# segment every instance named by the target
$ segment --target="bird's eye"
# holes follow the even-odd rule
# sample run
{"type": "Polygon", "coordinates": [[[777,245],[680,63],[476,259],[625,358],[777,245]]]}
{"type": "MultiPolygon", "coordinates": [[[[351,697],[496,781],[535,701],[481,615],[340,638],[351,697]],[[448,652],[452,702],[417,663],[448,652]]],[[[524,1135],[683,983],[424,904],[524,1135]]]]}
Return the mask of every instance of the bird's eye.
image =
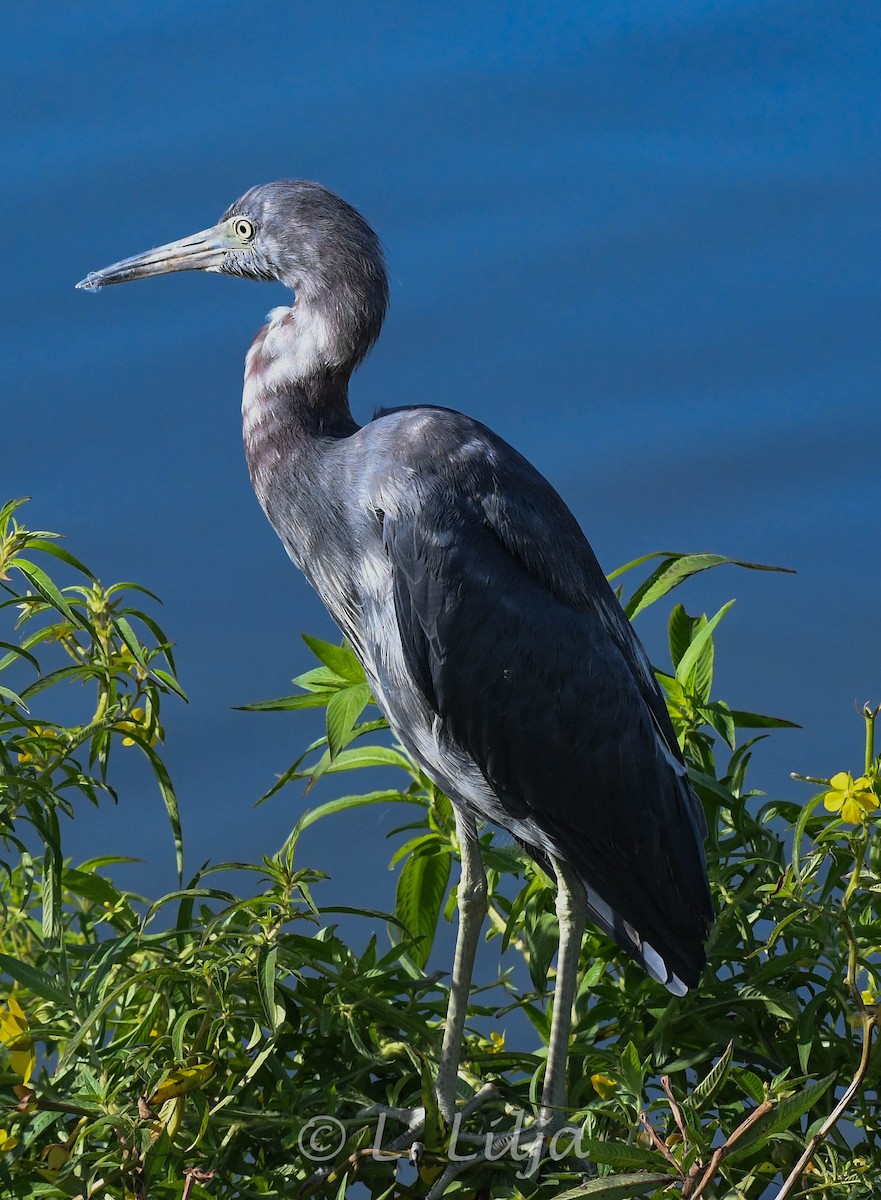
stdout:
{"type": "Polygon", "coordinates": [[[243,241],[248,242],[252,240],[256,232],[255,227],[251,221],[245,218],[240,217],[235,219],[233,228],[236,235],[243,241]]]}

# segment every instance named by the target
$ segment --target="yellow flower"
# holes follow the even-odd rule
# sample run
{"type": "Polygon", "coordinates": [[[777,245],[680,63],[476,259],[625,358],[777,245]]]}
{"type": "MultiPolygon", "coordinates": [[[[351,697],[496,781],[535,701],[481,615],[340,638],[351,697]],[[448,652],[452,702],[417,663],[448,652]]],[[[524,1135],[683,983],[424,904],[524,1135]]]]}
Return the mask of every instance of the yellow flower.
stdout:
{"type": "Polygon", "coordinates": [[[615,1081],[600,1073],[596,1073],[591,1075],[590,1081],[594,1089],[602,1099],[608,1099],[614,1094],[617,1089],[618,1085],[615,1081]]]}
{"type": "MultiPolygon", "coordinates": [[[[28,749],[19,751],[17,755],[19,766],[45,760],[44,748],[38,742],[33,741],[28,749]]],[[[58,735],[54,729],[35,726],[30,732],[30,738],[37,739],[57,739],[58,735]]]]}
{"type": "MultiPolygon", "coordinates": [[[[129,712],[129,719],[119,722],[118,727],[120,731],[130,731],[144,737],[148,734],[149,727],[143,707],[136,707],[129,712]]],[[[153,731],[149,738],[149,744],[154,747],[158,742],[161,731],[158,726],[154,726],[153,731]]],[[[123,746],[131,746],[135,744],[134,738],[130,736],[125,736],[122,741],[123,746]]]]}
{"type": "Polygon", "coordinates": [[[14,996],[10,996],[7,1002],[7,1011],[0,1010],[0,1039],[10,1051],[12,1071],[22,1076],[23,1083],[27,1084],[32,1076],[36,1063],[33,1041],[30,1035],[26,1016],[14,996]]]}
{"type": "Polygon", "coordinates": [[[19,1143],[19,1139],[7,1133],[6,1129],[0,1129],[0,1155],[15,1148],[19,1143]]]}
{"type": "Polygon", "coordinates": [[[841,814],[842,819],[851,824],[861,824],[868,815],[879,807],[879,800],[874,790],[873,781],[866,776],[861,776],[854,780],[849,772],[839,772],[830,779],[830,790],[823,795],[824,806],[828,811],[841,814]]]}
{"type": "Polygon", "coordinates": [[[505,1034],[494,1031],[490,1031],[490,1039],[492,1052],[498,1052],[504,1049],[505,1045],[505,1034]]]}
{"type": "Polygon", "coordinates": [[[861,992],[861,998],[863,1002],[868,1008],[878,1004],[881,995],[872,987],[868,987],[861,992]]]}

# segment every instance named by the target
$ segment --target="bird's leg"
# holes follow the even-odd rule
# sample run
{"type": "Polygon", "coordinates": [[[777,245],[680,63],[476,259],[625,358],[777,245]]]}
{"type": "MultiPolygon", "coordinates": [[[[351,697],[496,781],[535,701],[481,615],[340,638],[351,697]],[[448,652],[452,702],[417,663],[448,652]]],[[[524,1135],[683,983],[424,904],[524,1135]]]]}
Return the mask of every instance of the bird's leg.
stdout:
{"type": "MultiPolygon", "coordinates": [[[[458,1072],[474,963],[482,926],[488,908],[486,878],[481,858],[476,825],[473,819],[454,808],[461,867],[458,895],[459,920],[449,998],[435,1088],[438,1109],[445,1123],[453,1125],[456,1114],[458,1072]]],[[[383,1106],[371,1106],[360,1115],[368,1117],[390,1115],[407,1124],[407,1130],[393,1141],[389,1149],[394,1152],[410,1147],[424,1133],[427,1116],[423,1108],[408,1110],[389,1109],[383,1106]]],[[[484,1085],[461,1110],[460,1121],[497,1095],[494,1085],[484,1085]]]]}
{"type": "Polygon", "coordinates": [[[581,944],[586,923],[587,907],[585,891],[580,879],[570,866],[558,859],[554,859],[553,864],[557,879],[556,909],[559,925],[559,940],[556,983],[546,1069],[538,1125],[544,1133],[553,1131],[562,1121],[567,1099],[566,1072],[569,1040],[581,944]]]}
{"type": "MultiPolygon", "coordinates": [[[[566,1067],[581,944],[587,917],[587,902],[584,888],[577,874],[564,862],[554,859],[553,864],[557,879],[556,909],[559,923],[559,941],[556,983],[546,1069],[539,1115],[534,1125],[505,1132],[490,1140],[467,1134],[459,1135],[463,1143],[484,1141],[486,1148],[469,1156],[461,1156],[450,1162],[429,1191],[427,1200],[440,1200],[451,1183],[468,1168],[488,1161],[495,1162],[507,1152],[522,1160],[525,1153],[529,1160],[520,1173],[521,1178],[533,1177],[538,1170],[548,1141],[553,1133],[563,1125],[567,1100],[566,1067]]],[[[463,853],[463,879],[465,858],[463,853]]]]}
{"type": "Polygon", "coordinates": [[[475,956],[488,906],[486,878],[481,858],[476,825],[472,817],[463,814],[456,806],[454,810],[461,863],[461,873],[458,891],[458,905],[459,919],[450,992],[437,1077],[436,1094],[440,1112],[446,1123],[451,1123],[455,1113],[458,1071],[475,956]]]}

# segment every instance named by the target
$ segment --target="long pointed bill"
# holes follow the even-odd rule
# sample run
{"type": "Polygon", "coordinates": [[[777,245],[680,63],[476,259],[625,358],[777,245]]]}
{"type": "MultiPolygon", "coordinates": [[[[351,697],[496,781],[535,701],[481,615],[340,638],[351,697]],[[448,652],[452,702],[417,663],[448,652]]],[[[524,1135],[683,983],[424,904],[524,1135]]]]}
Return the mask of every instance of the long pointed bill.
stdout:
{"type": "Polygon", "coordinates": [[[121,283],[167,273],[188,270],[201,270],[218,271],[227,254],[232,250],[242,248],[242,244],[226,225],[220,225],[194,234],[142,254],[125,259],[88,275],[75,286],[79,289],[96,290],[106,285],[121,283]]]}

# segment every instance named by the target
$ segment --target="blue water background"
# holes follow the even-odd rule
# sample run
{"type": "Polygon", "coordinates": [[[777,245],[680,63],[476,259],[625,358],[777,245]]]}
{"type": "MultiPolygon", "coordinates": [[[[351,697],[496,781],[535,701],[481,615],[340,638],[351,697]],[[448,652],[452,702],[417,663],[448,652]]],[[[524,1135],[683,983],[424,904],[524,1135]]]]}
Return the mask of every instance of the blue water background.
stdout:
{"type": "MultiPolygon", "coordinates": [[[[797,576],[716,571],[679,593],[692,613],[739,599],[718,633],[718,695],[735,705],[790,717],[805,731],[775,735],[757,754],[754,782],[773,796],[807,797],[787,774],[860,769],[863,731],[854,706],[881,697],[879,509],[879,20],[875,3],[736,2],[403,4],[379,2],[321,6],[279,2],[22,6],[3,15],[0,150],[4,202],[0,493],[32,495],[27,521],[66,533],[69,546],[107,581],[134,577],[162,595],[190,705],[166,704],[167,758],[182,801],[188,864],[257,857],[278,847],[306,802],[298,788],[255,810],[250,805],[315,733],[309,718],[237,714],[231,706],[291,692],[290,678],[310,665],[299,631],[336,637],[320,604],[290,564],[252,497],[241,452],[239,406],[243,355],[266,310],[285,300],[281,289],[193,273],[85,296],[72,287],[89,270],[210,224],[248,186],[287,175],[319,179],[358,205],[388,247],[393,302],[381,343],[352,385],[353,407],[363,421],[377,406],[426,401],[461,408],[493,426],[549,476],[578,516],[607,570],[651,549],[711,550],[797,569],[797,576]]],[[[121,851],[144,858],[125,881],[154,895],[175,883],[170,838],[156,788],[129,751],[122,806],[85,814],[64,832],[74,857],[121,851]]],[[[400,814],[372,807],[309,832],[304,859],[334,877],[318,898],[388,907],[394,891],[384,836],[400,814]]],[[[640,620],[653,660],[665,661],[663,613],[640,620]]],[[[341,790],[325,782],[316,800],[341,790]]]]}

